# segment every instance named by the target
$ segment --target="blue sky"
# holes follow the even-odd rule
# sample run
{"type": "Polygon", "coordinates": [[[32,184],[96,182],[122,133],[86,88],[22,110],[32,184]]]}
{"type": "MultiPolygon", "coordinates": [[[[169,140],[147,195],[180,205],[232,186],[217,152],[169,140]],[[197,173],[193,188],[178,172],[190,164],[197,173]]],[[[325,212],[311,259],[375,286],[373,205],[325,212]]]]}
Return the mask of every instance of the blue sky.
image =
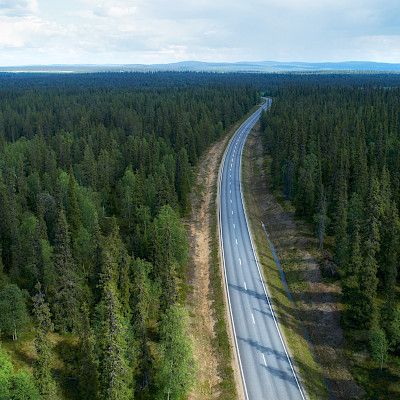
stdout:
{"type": "Polygon", "coordinates": [[[62,0],[0,0],[0,65],[99,63],[105,64],[124,63],[161,63],[188,60],[216,61],[265,60],[294,61],[326,61],[365,60],[391,62],[400,62],[400,0],[62,0]]]}

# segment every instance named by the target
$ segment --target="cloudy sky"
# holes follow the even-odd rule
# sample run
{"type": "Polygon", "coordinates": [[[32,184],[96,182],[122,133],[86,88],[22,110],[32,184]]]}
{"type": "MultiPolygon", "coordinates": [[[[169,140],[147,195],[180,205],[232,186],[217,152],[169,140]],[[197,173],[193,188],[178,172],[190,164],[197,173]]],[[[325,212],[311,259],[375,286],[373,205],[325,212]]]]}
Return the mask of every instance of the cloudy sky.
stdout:
{"type": "Polygon", "coordinates": [[[400,62],[400,0],[0,0],[0,65],[53,64],[71,64],[159,63],[189,60],[217,61],[264,60],[301,61],[328,61],[361,60],[400,62]]]}

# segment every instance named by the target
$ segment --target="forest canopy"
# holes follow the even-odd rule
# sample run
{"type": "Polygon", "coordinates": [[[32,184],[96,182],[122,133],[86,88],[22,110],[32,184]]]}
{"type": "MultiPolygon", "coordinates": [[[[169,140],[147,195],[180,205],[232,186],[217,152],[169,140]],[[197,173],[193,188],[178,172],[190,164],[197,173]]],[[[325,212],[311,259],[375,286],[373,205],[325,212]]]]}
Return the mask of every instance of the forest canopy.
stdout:
{"type": "Polygon", "coordinates": [[[263,123],[267,151],[272,157],[273,184],[295,203],[298,214],[314,222],[323,246],[326,235],[335,237],[335,255],[347,304],[346,324],[370,330],[372,356],[382,358],[382,349],[398,354],[400,342],[400,314],[394,289],[397,283],[400,189],[399,96],[400,76],[379,74],[233,74],[161,72],[157,73],[34,74],[0,74],[0,316],[2,379],[5,397],[31,399],[121,399],[186,398],[196,372],[188,332],[188,316],[185,307],[185,284],[188,262],[188,238],[181,218],[190,213],[190,195],[196,165],[205,150],[258,103],[262,94],[274,96],[273,108],[263,123]],[[5,349],[7,344],[23,340],[31,343],[33,374],[17,367],[5,349]],[[55,370],[55,354],[64,364],[63,374],[55,370]]]}
{"type": "Polygon", "coordinates": [[[270,159],[270,173],[272,186],[294,205],[297,215],[307,220],[314,226],[321,250],[327,248],[333,255],[336,278],[340,281],[345,308],[342,317],[343,325],[368,346],[371,357],[379,363],[381,369],[389,354],[398,360],[400,353],[400,305],[398,296],[400,253],[400,88],[387,85],[383,87],[338,86],[312,87],[305,85],[294,85],[283,88],[278,99],[274,102],[270,113],[263,116],[264,144],[270,159]]]}
{"type": "Polygon", "coordinates": [[[214,77],[190,75],[101,74],[71,77],[1,75],[0,80],[0,216],[0,327],[3,340],[18,339],[33,332],[36,357],[34,364],[34,387],[43,399],[56,399],[66,390],[72,398],[103,399],[162,398],[168,392],[171,399],[180,399],[190,390],[195,370],[189,341],[183,289],[188,260],[188,239],[181,218],[190,211],[189,195],[192,186],[194,166],[205,150],[260,100],[256,89],[244,84],[232,85],[217,81],[214,77]],[[57,379],[52,369],[54,349],[51,336],[73,338],[74,357],[68,361],[68,380],[57,379]]]}

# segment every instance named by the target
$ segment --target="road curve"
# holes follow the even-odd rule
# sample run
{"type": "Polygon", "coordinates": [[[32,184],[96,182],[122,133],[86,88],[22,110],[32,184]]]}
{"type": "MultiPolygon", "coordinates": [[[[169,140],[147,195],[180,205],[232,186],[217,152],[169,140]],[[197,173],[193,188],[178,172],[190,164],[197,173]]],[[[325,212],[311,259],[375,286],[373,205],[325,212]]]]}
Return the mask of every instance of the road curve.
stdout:
{"type": "Polygon", "coordinates": [[[241,185],[241,163],[243,148],[249,133],[259,118],[262,111],[270,107],[272,100],[267,99],[238,129],[231,140],[226,150],[221,166],[219,178],[219,194],[218,198],[219,214],[219,229],[226,287],[235,343],[246,400],[305,400],[305,396],[300,385],[287,352],[261,276],[260,269],[249,229],[243,201],[241,185]]]}

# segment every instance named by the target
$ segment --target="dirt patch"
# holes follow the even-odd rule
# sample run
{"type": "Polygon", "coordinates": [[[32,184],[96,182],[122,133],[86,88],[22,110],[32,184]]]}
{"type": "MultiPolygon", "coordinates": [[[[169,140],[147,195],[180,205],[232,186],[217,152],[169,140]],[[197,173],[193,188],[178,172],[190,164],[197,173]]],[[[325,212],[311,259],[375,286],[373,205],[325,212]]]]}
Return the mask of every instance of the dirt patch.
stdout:
{"type": "Polygon", "coordinates": [[[305,329],[302,334],[309,343],[317,361],[321,366],[322,373],[328,389],[330,399],[353,399],[360,398],[363,393],[354,381],[349,371],[344,354],[344,339],[342,330],[340,326],[340,289],[337,284],[325,282],[321,274],[318,259],[317,245],[310,228],[305,224],[295,220],[293,213],[285,209],[275,198],[267,184],[265,161],[263,154],[260,131],[255,130],[249,139],[248,145],[252,166],[252,195],[256,200],[261,218],[265,224],[271,239],[275,246],[289,285],[297,315],[305,329]]]}
{"type": "Polygon", "coordinates": [[[197,362],[197,384],[190,396],[191,400],[215,399],[220,398],[221,390],[220,386],[222,379],[220,375],[220,363],[232,363],[232,360],[222,360],[215,347],[215,330],[216,318],[213,305],[214,301],[211,288],[211,280],[213,227],[213,218],[215,214],[215,197],[218,175],[219,165],[230,135],[229,133],[225,138],[211,147],[199,164],[195,188],[192,195],[192,212],[188,227],[190,237],[191,265],[189,279],[189,283],[192,289],[189,295],[189,302],[191,314],[191,333],[193,340],[195,358],[197,362]]]}

